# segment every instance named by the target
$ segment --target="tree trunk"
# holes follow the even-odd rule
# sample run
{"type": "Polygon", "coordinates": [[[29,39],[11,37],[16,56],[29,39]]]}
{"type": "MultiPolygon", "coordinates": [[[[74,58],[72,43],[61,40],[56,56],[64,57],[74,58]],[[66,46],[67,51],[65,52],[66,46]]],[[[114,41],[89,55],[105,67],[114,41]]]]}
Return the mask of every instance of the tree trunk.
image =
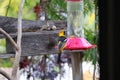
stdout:
{"type": "Polygon", "coordinates": [[[18,80],[18,75],[19,65],[21,54],[21,46],[22,32],[22,12],[24,4],[24,1],[26,0],[21,0],[20,7],[18,15],[18,33],[17,40],[17,44],[19,48],[20,49],[16,50],[15,58],[13,68],[11,78],[12,76],[12,80],[18,80]]]}

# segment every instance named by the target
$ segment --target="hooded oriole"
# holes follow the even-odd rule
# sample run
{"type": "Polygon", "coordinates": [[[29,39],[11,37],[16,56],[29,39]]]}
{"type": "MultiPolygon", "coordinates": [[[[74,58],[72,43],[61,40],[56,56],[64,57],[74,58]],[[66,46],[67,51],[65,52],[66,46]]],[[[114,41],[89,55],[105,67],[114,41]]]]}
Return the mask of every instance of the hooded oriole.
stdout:
{"type": "Polygon", "coordinates": [[[57,62],[60,63],[61,61],[61,56],[62,50],[63,50],[65,45],[66,35],[65,36],[66,33],[64,29],[62,29],[62,31],[61,29],[59,33],[58,44],[58,49],[59,47],[58,54],[58,58],[57,62]]]}

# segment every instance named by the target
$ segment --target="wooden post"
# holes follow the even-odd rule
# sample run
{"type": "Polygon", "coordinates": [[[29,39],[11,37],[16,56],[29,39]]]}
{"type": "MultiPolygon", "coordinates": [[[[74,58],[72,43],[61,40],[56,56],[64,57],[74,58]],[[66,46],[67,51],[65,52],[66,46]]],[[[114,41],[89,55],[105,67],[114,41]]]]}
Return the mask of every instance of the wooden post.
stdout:
{"type": "MultiPolygon", "coordinates": [[[[67,22],[67,36],[69,37],[73,35],[80,37],[84,37],[84,33],[83,22],[83,0],[68,0],[67,3],[67,9],[68,13],[67,22]]],[[[72,66],[73,76],[73,80],[83,80],[83,76],[82,65],[83,52],[79,51],[77,52],[73,50],[75,52],[71,52],[72,62],[72,66]]]]}
{"type": "Polygon", "coordinates": [[[73,76],[73,80],[83,80],[83,76],[82,63],[83,53],[81,52],[73,52],[71,55],[72,62],[72,66],[73,76]]]}

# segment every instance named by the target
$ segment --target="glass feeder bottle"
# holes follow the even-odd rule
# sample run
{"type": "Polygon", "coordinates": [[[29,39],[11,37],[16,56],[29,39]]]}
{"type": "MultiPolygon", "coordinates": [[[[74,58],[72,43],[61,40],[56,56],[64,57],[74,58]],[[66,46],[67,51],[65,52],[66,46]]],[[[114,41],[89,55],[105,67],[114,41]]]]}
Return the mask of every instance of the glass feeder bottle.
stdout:
{"type": "Polygon", "coordinates": [[[68,37],[72,35],[74,35],[80,37],[84,37],[84,14],[83,16],[84,9],[83,4],[84,6],[83,1],[84,0],[67,0],[67,35],[68,37]]]}

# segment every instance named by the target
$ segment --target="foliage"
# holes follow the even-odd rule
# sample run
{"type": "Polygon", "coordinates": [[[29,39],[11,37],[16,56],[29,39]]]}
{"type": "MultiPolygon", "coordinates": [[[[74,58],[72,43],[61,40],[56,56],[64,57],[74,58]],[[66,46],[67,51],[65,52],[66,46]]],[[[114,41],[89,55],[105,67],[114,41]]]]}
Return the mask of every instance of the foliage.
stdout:
{"type": "Polygon", "coordinates": [[[13,60],[15,59],[11,58],[7,58],[9,59],[0,59],[0,67],[12,67],[13,65],[13,60]]]}
{"type": "MultiPolygon", "coordinates": [[[[93,44],[97,45],[98,39],[97,35],[98,36],[97,34],[99,34],[94,31],[96,31],[95,26],[95,17],[94,10],[92,13],[88,14],[90,16],[86,18],[88,19],[84,20],[86,21],[85,24],[84,30],[85,32],[85,36],[88,41],[92,44],[93,44]]],[[[91,62],[95,65],[98,60],[98,52],[97,47],[86,51],[85,53],[84,60],[87,61],[93,61],[91,62]]]]}
{"type": "Polygon", "coordinates": [[[15,13],[18,13],[19,6],[20,2],[20,0],[19,1],[13,0],[15,1],[11,0],[2,0],[1,3],[1,7],[0,8],[1,14],[2,16],[6,16],[7,9],[9,8],[8,15],[9,16],[17,17],[17,14],[15,13]],[[10,6],[9,4],[10,1],[10,6]],[[10,12],[10,13],[9,14],[9,12],[10,12]]]}
{"type": "Polygon", "coordinates": [[[6,41],[3,37],[3,39],[0,39],[0,53],[5,53],[6,51],[6,41]]]}
{"type": "Polygon", "coordinates": [[[6,45],[6,41],[4,37],[3,39],[0,39],[0,46],[5,46],[6,45]]]}
{"type": "Polygon", "coordinates": [[[38,4],[39,0],[25,0],[25,4],[23,10],[23,19],[35,20],[35,12],[34,14],[33,9],[37,2],[38,4]]]}
{"type": "Polygon", "coordinates": [[[5,53],[6,51],[6,47],[4,46],[0,46],[0,53],[5,53]]]}
{"type": "Polygon", "coordinates": [[[93,9],[94,11],[95,5],[94,0],[84,0],[84,14],[87,15],[87,14],[92,12],[93,9]]]}
{"type": "MultiPolygon", "coordinates": [[[[67,1],[63,0],[50,0],[49,4],[46,3],[45,6],[45,11],[47,15],[48,19],[55,20],[61,20],[66,19],[66,15],[65,15],[67,12],[67,6],[66,8],[67,4],[67,1]]],[[[18,17],[18,11],[20,3],[20,1],[12,0],[0,0],[0,15],[5,16],[13,17],[16,18],[18,17]],[[8,9],[8,13],[6,16],[7,8],[8,9]],[[9,3],[10,1],[10,5],[9,3]]],[[[35,20],[35,14],[33,10],[33,9],[36,4],[36,3],[40,3],[39,1],[41,0],[25,0],[25,3],[23,13],[23,19],[35,20]]],[[[94,5],[95,5],[93,1],[94,0],[84,0],[84,13],[85,15],[90,12],[94,9],[94,5]]]]}
{"type": "MultiPolygon", "coordinates": [[[[0,15],[5,16],[16,18],[18,17],[18,12],[20,4],[20,0],[19,1],[13,0],[11,0],[10,5],[9,6],[9,2],[10,0],[1,0],[0,6],[1,4],[0,9],[0,15]],[[8,13],[6,16],[6,12],[8,8],[9,7],[8,13]]],[[[25,4],[23,12],[23,19],[33,19],[31,20],[35,19],[35,14],[33,12],[33,8],[35,5],[39,0],[25,0],[25,4]]]]}
{"type": "Polygon", "coordinates": [[[67,5],[65,1],[63,0],[51,0],[50,4],[49,5],[48,4],[46,8],[47,10],[47,14],[50,14],[48,15],[49,19],[59,20],[57,19],[65,19],[67,17],[63,16],[64,15],[62,14],[67,12],[66,5],[67,5]]]}

